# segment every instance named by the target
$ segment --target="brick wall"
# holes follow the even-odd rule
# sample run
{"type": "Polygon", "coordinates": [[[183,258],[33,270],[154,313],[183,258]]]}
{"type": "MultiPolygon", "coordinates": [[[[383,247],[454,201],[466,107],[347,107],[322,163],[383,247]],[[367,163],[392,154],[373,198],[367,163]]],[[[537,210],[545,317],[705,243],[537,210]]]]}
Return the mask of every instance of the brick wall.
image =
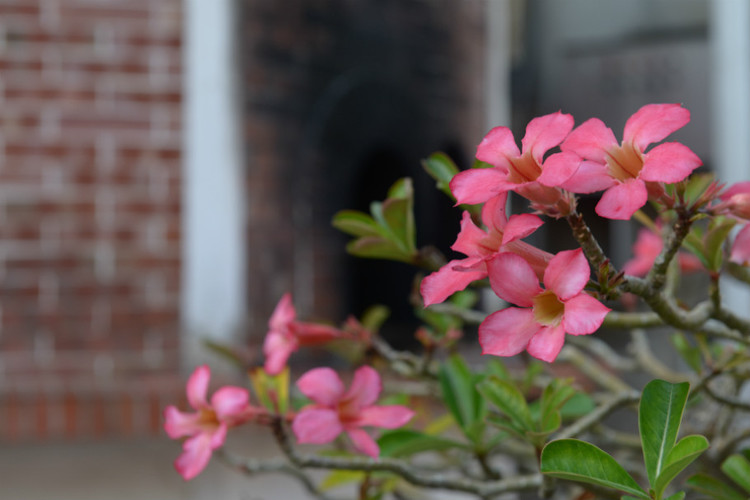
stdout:
{"type": "Polygon", "coordinates": [[[180,243],[181,0],[0,0],[0,438],[74,436],[148,432],[158,429],[160,408],[175,398],[177,361],[180,243]]]}
{"type": "Polygon", "coordinates": [[[291,0],[287,1],[243,0],[240,24],[243,87],[245,91],[244,123],[247,148],[248,234],[250,245],[248,285],[251,335],[260,340],[268,317],[282,292],[293,291],[299,314],[340,321],[349,313],[359,313],[366,300],[406,305],[413,269],[371,261],[360,266],[344,253],[345,238],[329,226],[333,212],[346,208],[366,209],[368,201],[383,198],[390,182],[409,174],[416,182],[419,243],[428,243],[445,235],[438,222],[455,217],[445,249],[455,236],[459,215],[421,170],[420,159],[439,149],[448,149],[467,160],[484,132],[485,0],[291,0]],[[369,296],[356,298],[359,290],[373,291],[369,296]],[[383,286],[383,276],[397,280],[383,286]]]}

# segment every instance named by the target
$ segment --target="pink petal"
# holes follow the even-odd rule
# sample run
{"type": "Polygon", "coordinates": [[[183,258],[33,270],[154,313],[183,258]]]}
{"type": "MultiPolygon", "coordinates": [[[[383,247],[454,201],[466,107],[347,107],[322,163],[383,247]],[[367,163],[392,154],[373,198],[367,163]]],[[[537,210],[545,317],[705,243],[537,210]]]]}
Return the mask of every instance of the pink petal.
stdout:
{"type": "Polygon", "coordinates": [[[353,428],[346,431],[353,444],[355,449],[359,452],[368,455],[373,458],[377,458],[379,455],[379,446],[367,432],[361,429],[355,429],[353,428]]]}
{"type": "Polygon", "coordinates": [[[564,302],[562,325],[566,332],[575,335],[590,334],[597,330],[601,325],[605,317],[611,310],[596,299],[586,293],[582,293],[564,302]]]}
{"type": "Polygon", "coordinates": [[[342,382],[337,373],[329,367],[322,367],[310,370],[300,377],[296,384],[300,391],[311,400],[323,406],[330,407],[336,406],[344,395],[345,390],[342,382]]]}
{"type": "Polygon", "coordinates": [[[353,379],[349,388],[341,400],[347,402],[349,407],[353,409],[360,409],[371,405],[376,402],[379,395],[382,390],[382,385],[380,376],[376,370],[369,366],[363,366],[355,371],[353,379]]]}
{"type": "Polygon", "coordinates": [[[485,278],[487,274],[485,267],[477,271],[458,271],[454,269],[455,266],[466,267],[470,267],[478,263],[482,263],[484,259],[472,258],[451,261],[438,270],[425,277],[422,281],[420,286],[420,290],[424,303],[425,307],[434,304],[441,303],[454,293],[465,288],[474,281],[485,278]]]}
{"type": "Polygon", "coordinates": [[[750,262],[750,224],[747,224],[738,232],[732,244],[730,255],[730,261],[743,265],[748,265],[750,262]]]}
{"type": "Polygon", "coordinates": [[[560,111],[532,119],[527,126],[525,135],[522,141],[522,150],[524,153],[529,152],[536,161],[541,164],[545,153],[552,148],[559,145],[571,131],[574,125],[574,120],[571,114],[562,114],[560,111]]]}
{"type": "Polygon", "coordinates": [[[331,442],[344,430],[337,412],[331,409],[321,408],[307,408],[301,410],[295,417],[292,424],[292,429],[296,437],[298,443],[323,444],[331,442]]]}
{"type": "Polygon", "coordinates": [[[398,405],[391,405],[389,406],[370,406],[362,410],[357,421],[357,425],[362,426],[369,426],[393,429],[403,426],[414,416],[414,411],[404,406],[398,405]]]}
{"type": "Polygon", "coordinates": [[[531,307],[533,297],[542,292],[536,274],[529,264],[521,257],[513,253],[500,253],[486,263],[491,287],[496,294],[502,299],[522,307],[531,307]]]}
{"type": "Polygon", "coordinates": [[[530,339],[527,350],[530,355],[538,359],[548,362],[552,362],[556,359],[564,344],[565,332],[561,325],[556,327],[543,327],[530,339]]]}
{"type": "Polygon", "coordinates": [[[682,180],[689,176],[692,171],[702,165],[700,158],[687,147],[680,143],[672,142],[662,144],[654,148],[644,155],[644,161],[640,176],[641,180],[656,182],[674,183],[682,180]]]}
{"type": "Polygon", "coordinates": [[[502,244],[505,245],[512,241],[524,238],[532,233],[537,229],[543,225],[543,221],[538,217],[532,214],[521,214],[511,216],[506,225],[503,231],[503,235],[502,244]]]}
{"type": "Polygon", "coordinates": [[[522,257],[531,266],[539,281],[543,280],[544,273],[549,262],[553,256],[551,253],[547,252],[522,241],[515,240],[508,243],[503,247],[504,251],[513,253],[522,257]]]}
{"type": "Polygon", "coordinates": [[[288,335],[277,331],[272,331],[267,334],[265,339],[263,348],[266,358],[264,366],[264,370],[271,375],[277,375],[283,370],[291,354],[298,349],[297,341],[288,335]]]}
{"type": "Polygon", "coordinates": [[[567,180],[561,184],[562,188],[575,193],[581,193],[586,194],[604,190],[616,184],[616,180],[612,178],[606,166],[603,164],[591,161],[583,161],[580,165],[577,171],[567,180]]]}
{"type": "Polygon", "coordinates": [[[299,322],[294,321],[290,326],[291,330],[296,337],[300,346],[309,346],[318,345],[329,342],[342,336],[341,330],[329,325],[319,324],[315,323],[299,322]]]}
{"type": "Polygon", "coordinates": [[[210,439],[209,444],[211,449],[214,450],[220,448],[224,444],[226,436],[227,430],[227,426],[225,423],[221,423],[215,431],[209,433],[210,439]]]}
{"type": "Polygon", "coordinates": [[[513,356],[525,350],[529,341],[541,327],[534,319],[531,309],[524,309],[511,307],[491,314],[479,325],[479,342],[482,348],[482,354],[489,354],[499,356],[513,356]]]}
{"type": "Polygon", "coordinates": [[[461,227],[460,231],[455,242],[451,247],[452,250],[462,253],[468,256],[475,256],[480,255],[479,247],[483,239],[487,237],[487,233],[478,228],[473,222],[470,213],[466,211],[462,215],[461,227]]]}
{"type": "Polygon", "coordinates": [[[477,168],[460,172],[454,176],[450,182],[450,187],[451,191],[457,200],[457,204],[474,204],[483,203],[502,192],[510,190],[513,186],[506,181],[506,175],[500,168],[477,168]]]}
{"type": "Polygon", "coordinates": [[[611,148],[619,145],[611,129],[606,126],[602,121],[596,118],[593,118],[586,121],[573,130],[561,145],[561,150],[573,152],[586,159],[595,161],[603,165],[606,161],[607,156],[606,152],[611,148]]]}
{"type": "Polygon", "coordinates": [[[269,328],[272,330],[284,330],[288,324],[296,319],[296,313],[292,302],[291,293],[285,293],[280,300],[274,310],[269,320],[269,328]]]}
{"type": "Polygon", "coordinates": [[[684,273],[690,273],[703,270],[704,268],[702,263],[696,256],[682,252],[678,253],[678,259],[680,270],[684,273]]]}
{"type": "Polygon", "coordinates": [[[648,145],[662,140],[675,131],[686,125],[690,120],[690,112],[679,104],[650,104],[642,107],[627,120],[624,130],[623,142],[633,142],[640,151],[644,151],[648,145]]]}
{"type": "Polygon", "coordinates": [[[636,276],[643,276],[647,274],[663,247],[663,243],[661,237],[648,229],[640,229],[635,243],[633,246],[634,257],[626,262],[623,267],[623,271],[628,274],[636,276]]]}
{"type": "Polygon", "coordinates": [[[560,152],[552,155],[544,161],[542,172],[536,181],[543,185],[553,187],[560,186],[572,176],[577,170],[582,162],[581,156],[571,152],[560,152]]]}
{"type": "Polygon", "coordinates": [[[189,480],[197,476],[207,465],[212,455],[211,438],[209,434],[201,433],[185,441],[183,445],[183,453],[178,457],[174,463],[175,468],[185,480],[189,480]]]}
{"type": "Polygon", "coordinates": [[[200,413],[185,413],[180,411],[174,406],[170,405],[164,409],[164,420],[165,418],[164,429],[170,438],[175,439],[185,436],[192,436],[201,430],[200,423],[200,413]]]}
{"type": "Polygon", "coordinates": [[[545,271],[543,282],[546,288],[554,293],[560,299],[564,301],[580,293],[584,288],[590,277],[590,271],[589,264],[581,248],[573,250],[562,251],[555,255],[550,261],[545,271]]]}
{"type": "Polygon", "coordinates": [[[507,173],[508,171],[508,157],[516,157],[520,156],[520,152],[515,142],[512,132],[506,127],[495,127],[488,132],[477,148],[476,158],[479,160],[501,168],[507,173]]]}
{"type": "Polygon", "coordinates": [[[247,409],[249,402],[249,394],[247,390],[243,388],[234,386],[225,386],[218,389],[211,398],[211,405],[220,421],[230,420],[241,416],[247,409]]]}
{"type": "Polygon", "coordinates": [[[750,181],[742,181],[734,184],[721,193],[720,199],[724,201],[729,200],[732,196],[740,194],[750,194],[750,181]]]}
{"type": "Polygon", "coordinates": [[[601,216],[606,218],[620,220],[627,220],[631,218],[633,214],[645,204],[648,198],[647,190],[643,181],[639,179],[631,179],[623,183],[619,183],[605,191],[595,209],[596,213],[601,216]]]}
{"type": "Polygon", "coordinates": [[[207,408],[208,404],[206,400],[206,395],[210,377],[210,369],[207,365],[203,365],[196,368],[189,378],[186,387],[187,397],[191,406],[196,409],[207,408]]]}
{"type": "Polygon", "coordinates": [[[504,192],[486,201],[482,208],[481,216],[483,224],[489,229],[502,230],[507,222],[506,208],[508,193],[504,192]]]}

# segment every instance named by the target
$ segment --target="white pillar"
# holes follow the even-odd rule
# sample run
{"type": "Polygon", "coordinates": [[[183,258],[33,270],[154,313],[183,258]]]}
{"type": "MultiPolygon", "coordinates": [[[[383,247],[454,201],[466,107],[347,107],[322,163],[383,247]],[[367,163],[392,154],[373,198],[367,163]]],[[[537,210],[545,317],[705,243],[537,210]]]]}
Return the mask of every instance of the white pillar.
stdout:
{"type": "Polygon", "coordinates": [[[487,0],[486,30],[487,34],[485,89],[487,106],[486,125],[487,131],[494,126],[510,126],[511,112],[510,72],[511,66],[511,30],[512,12],[510,0],[487,0]]]}
{"type": "Polygon", "coordinates": [[[183,234],[182,295],[181,307],[183,359],[188,369],[207,355],[199,343],[205,338],[225,342],[233,340],[245,316],[246,284],[246,247],[244,233],[245,196],[239,128],[241,105],[236,86],[236,61],[234,55],[234,0],[185,0],[184,91],[184,111],[183,234]]]}
{"type": "MultiPolygon", "coordinates": [[[[711,138],[711,151],[715,174],[720,180],[728,184],[743,180],[750,180],[750,3],[746,0],[713,0],[708,3],[710,7],[711,80],[710,84],[712,109],[711,138]]],[[[727,306],[746,317],[750,304],[750,290],[732,280],[722,282],[723,298],[727,306]]]]}

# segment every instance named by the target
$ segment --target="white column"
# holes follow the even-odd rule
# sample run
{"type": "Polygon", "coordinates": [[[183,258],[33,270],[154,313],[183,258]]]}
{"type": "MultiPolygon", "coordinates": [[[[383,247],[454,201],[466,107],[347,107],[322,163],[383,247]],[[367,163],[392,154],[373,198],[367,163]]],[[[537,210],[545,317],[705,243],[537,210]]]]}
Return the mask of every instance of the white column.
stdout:
{"type": "Polygon", "coordinates": [[[487,35],[485,88],[487,105],[486,126],[487,131],[494,126],[510,126],[511,108],[510,74],[511,60],[511,30],[512,12],[509,0],[487,0],[487,8],[486,25],[487,35]]]}
{"type": "Polygon", "coordinates": [[[225,342],[233,339],[245,316],[246,284],[246,247],[244,233],[245,196],[239,129],[241,105],[235,82],[237,65],[234,55],[234,0],[185,0],[184,91],[184,160],[183,203],[182,332],[183,360],[189,368],[207,356],[199,341],[205,338],[225,342]]]}
{"type": "MultiPolygon", "coordinates": [[[[720,180],[728,184],[743,180],[750,180],[750,3],[746,0],[713,0],[707,3],[710,7],[711,81],[712,124],[711,147],[714,170],[720,180]]],[[[739,313],[746,315],[750,305],[750,290],[731,280],[722,283],[723,298],[727,306],[739,313]]]]}

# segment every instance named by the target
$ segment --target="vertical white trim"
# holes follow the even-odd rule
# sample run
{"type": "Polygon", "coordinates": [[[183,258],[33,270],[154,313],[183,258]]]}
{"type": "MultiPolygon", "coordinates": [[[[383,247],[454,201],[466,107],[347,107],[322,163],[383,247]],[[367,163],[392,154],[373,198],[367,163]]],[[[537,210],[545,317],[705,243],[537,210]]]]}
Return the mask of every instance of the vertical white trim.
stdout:
{"type": "Polygon", "coordinates": [[[511,62],[511,5],[509,0],[487,0],[486,33],[487,46],[486,51],[486,100],[487,104],[486,129],[501,125],[510,127],[511,111],[510,70],[511,62]]]}
{"type": "Polygon", "coordinates": [[[245,315],[245,288],[246,248],[244,233],[244,218],[245,210],[239,126],[241,107],[235,82],[234,23],[233,0],[185,0],[184,89],[184,143],[182,301],[181,305],[183,360],[192,364],[204,357],[199,341],[205,338],[222,341],[232,340],[245,315]]]}
{"type": "MultiPolygon", "coordinates": [[[[750,180],[750,3],[746,0],[714,0],[709,2],[710,10],[711,77],[712,122],[711,127],[711,152],[715,173],[721,181],[729,184],[742,180],[750,180]]],[[[750,304],[750,291],[731,280],[722,283],[723,298],[727,306],[739,313],[746,315],[750,304]]]]}

